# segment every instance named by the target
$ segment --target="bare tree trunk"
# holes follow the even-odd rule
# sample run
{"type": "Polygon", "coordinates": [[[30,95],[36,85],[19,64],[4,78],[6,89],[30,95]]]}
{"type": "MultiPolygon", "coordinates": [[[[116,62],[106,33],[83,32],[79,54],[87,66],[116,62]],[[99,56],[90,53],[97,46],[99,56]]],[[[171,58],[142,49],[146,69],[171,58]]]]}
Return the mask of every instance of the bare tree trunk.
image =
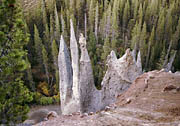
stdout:
{"type": "Polygon", "coordinates": [[[85,23],[84,21],[85,29],[85,37],[87,40],[87,14],[85,12],[85,23]]]}
{"type": "Polygon", "coordinates": [[[169,45],[169,47],[167,53],[165,57],[165,60],[163,64],[163,68],[167,65],[168,61],[168,59],[170,52],[172,44],[172,40],[169,45]]]}

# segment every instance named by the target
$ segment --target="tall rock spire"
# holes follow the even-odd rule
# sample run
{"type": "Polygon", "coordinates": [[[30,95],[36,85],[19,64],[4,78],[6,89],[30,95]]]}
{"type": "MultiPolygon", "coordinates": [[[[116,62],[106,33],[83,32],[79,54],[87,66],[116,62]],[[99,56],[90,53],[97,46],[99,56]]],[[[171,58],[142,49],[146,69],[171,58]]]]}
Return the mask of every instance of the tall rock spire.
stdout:
{"type": "Polygon", "coordinates": [[[63,36],[61,36],[59,51],[58,62],[59,69],[60,83],[59,87],[60,87],[61,103],[61,109],[63,114],[66,113],[65,106],[67,106],[67,104],[69,104],[70,99],[71,101],[72,95],[72,89],[73,81],[72,76],[73,78],[71,63],[68,49],[67,48],[66,43],[64,41],[63,36]]]}
{"type": "Polygon", "coordinates": [[[82,113],[85,112],[95,112],[98,108],[99,104],[98,106],[100,100],[97,98],[101,98],[97,96],[100,94],[96,88],[94,84],[94,80],[92,68],[91,63],[90,56],[89,58],[88,52],[86,46],[86,40],[82,33],[79,39],[80,48],[81,50],[80,67],[80,110],[82,113]]]}
{"type": "Polygon", "coordinates": [[[77,42],[74,31],[73,22],[74,21],[70,20],[70,30],[71,28],[70,42],[71,58],[72,62],[73,76],[73,86],[72,91],[73,89],[73,96],[74,100],[78,101],[76,102],[79,103],[79,55],[77,42]]]}
{"type": "Polygon", "coordinates": [[[142,67],[141,58],[141,54],[140,50],[139,50],[137,58],[137,60],[136,64],[140,71],[142,71],[142,67]]]}
{"type": "Polygon", "coordinates": [[[87,112],[87,113],[91,112],[95,112],[114,102],[119,94],[125,91],[131,84],[142,72],[141,60],[139,51],[138,56],[137,62],[133,60],[135,60],[135,53],[132,53],[128,48],[125,54],[118,60],[114,51],[110,52],[112,53],[107,57],[107,62],[108,68],[101,84],[102,86],[102,90],[97,90],[94,84],[93,70],[92,69],[91,62],[86,45],[86,38],[81,33],[79,40],[80,47],[81,53],[80,62],[79,59],[78,45],[75,36],[72,20],[71,21],[71,36],[70,40],[71,60],[70,58],[68,50],[63,38],[63,36],[61,36],[59,52],[58,61],[60,81],[60,85],[61,107],[62,114],[65,115],[80,111],[82,113],[87,112]]]}

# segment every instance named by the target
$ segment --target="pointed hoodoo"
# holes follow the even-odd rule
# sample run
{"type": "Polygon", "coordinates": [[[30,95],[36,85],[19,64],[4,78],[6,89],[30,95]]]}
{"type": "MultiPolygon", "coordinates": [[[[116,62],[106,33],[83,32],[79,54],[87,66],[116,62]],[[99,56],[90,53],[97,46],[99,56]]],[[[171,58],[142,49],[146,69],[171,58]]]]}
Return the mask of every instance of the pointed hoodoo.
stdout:
{"type": "Polygon", "coordinates": [[[140,50],[139,50],[137,58],[136,64],[140,71],[142,71],[142,67],[141,58],[141,54],[140,50]]]}
{"type": "Polygon", "coordinates": [[[69,103],[70,99],[71,101],[72,95],[72,84],[73,86],[72,78],[73,76],[72,71],[70,58],[68,49],[67,48],[66,43],[64,41],[63,36],[61,36],[59,52],[58,61],[59,70],[60,82],[60,86],[59,84],[60,90],[61,102],[61,106],[62,114],[64,114],[68,113],[66,109],[66,107],[69,103]]]}
{"type": "Polygon", "coordinates": [[[111,54],[108,56],[107,61],[108,68],[101,84],[102,86],[101,100],[102,106],[101,106],[102,108],[114,102],[115,102],[116,99],[118,95],[119,95],[123,92],[128,89],[132,82],[141,74],[141,70],[137,67],[136,62],[134,62],[133,53],[129,51],[131,50],[129,49],[127,49],[125,54],[119,59],[116,58],[116,55],[114,51],[111,51],[111,54]]]}
{"type": "Polygon", "coordinates": [[[136,43],[132,52],[133,61],[136,62],[136,55],[137,49],[137,45],[136,43]]]}
{"type": "MultiPolygon", "coordinates": [[[[76,112],[81,111],[81,113],[87,112],[87,113],[91,112],[95,112],[114,102],[119,94],[125,91],[130,85],[142,72],[142,69],[140,53],[139,51],[137,61],[136,63],[135,56],[136,52],[132,53],[128,48],[125,54],[119,59],[117,59],[115,52],[111,51],[110,55],[107,58],[107,62],[108,68],[101,84],[103,86],[101,91],[97,90],[94,84],[93,70],[92,69],[91,62],[86,46],[86,38],[81,33],[79,40],[80,48],[81,52],[80,63],[79,58],[78,45],[75,36],[72,20],[71,21],[71,36],[70,40],[71,60],[70,58],[68,50],[66,45],[62,36],[61,37],[59,52],[58,61],[59,69],[60,83],[61,109],[63,115],[70,114],[76,112]],[[72,63],[71,61],[72,58],[72,63]]],[[[173,57],[171,61],[175,58],[173,57]]]]}
{"type": "Polygon", "coordinates": [[[99,98],[100,98],[99,95],[100,94],[96,88],[94,84],[94,80],[92,68],[90,58],[88,54],[88,52],[86,46],[86,40],[82,33],[79,39],[80,48],[81,50],[80,67],[80,80],[79,84],[80,88],[80,110],[82,113],[87,112],[94,112],[98,109],[100,101],[99,98]]]}
{"type": "Polygon", "coordinates": [[[72,88],[73,92],[73,95],[74,101],[75,99],[78,104],[79,102],[79,55],[77,42],[74,31],[73,22],[74,21],[70,20],[70,30],[71,28],[70,42],[71,58],[72,62],[73,76],[73,90],[72,88]]]}

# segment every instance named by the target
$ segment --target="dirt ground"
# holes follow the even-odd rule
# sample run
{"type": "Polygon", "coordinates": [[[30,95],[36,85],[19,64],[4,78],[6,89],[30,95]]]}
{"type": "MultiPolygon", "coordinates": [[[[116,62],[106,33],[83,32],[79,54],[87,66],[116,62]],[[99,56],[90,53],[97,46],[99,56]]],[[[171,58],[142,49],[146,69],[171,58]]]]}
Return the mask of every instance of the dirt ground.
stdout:
{"type": "Polygon", "coordinates": [[[104,110],[95,113],[80,115],[78,112],[72,115],[64,116],[60,116],[51,120],[45,121],[38,124],[35,126],[180,126],[180,75],[166,72],[156,71],[150,71],[152,72],[145,73],[136,79],[129,89],[124,93],[119,96],[116,103],[111,105],[104,110]]]}

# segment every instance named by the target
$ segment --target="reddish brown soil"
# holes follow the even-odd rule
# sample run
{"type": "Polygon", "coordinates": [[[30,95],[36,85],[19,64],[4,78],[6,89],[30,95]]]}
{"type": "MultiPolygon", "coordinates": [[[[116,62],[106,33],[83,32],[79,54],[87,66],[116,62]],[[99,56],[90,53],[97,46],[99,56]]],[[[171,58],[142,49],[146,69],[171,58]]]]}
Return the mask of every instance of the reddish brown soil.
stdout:
{"type": "Polygon", "coordinates": [[[180,84],[180,76],[171,73],[165,72],[153,71],[144,74],[137,78],[130,88],[123,94],[119,97],[117,104],[122,106],[139,108],[140,109],[151,111],[165,112],[166,114],[171,115],[180,116],[180,90],[179,92],[180,84]]]}
{"type": "Polygon", "coordinates": [[[52,120],[49,120],[45,122],[39,123],[38,126],[95,126],[180,126],[180,75],[164,72],[157,71],[153,71],[144,74],[137,78],[135,81],[127,91],[118,97],[116,104],[109,109],[105,111],[98,112],[94,114],[83,117],[79,115],[67,116],[61,116],[52,120]]]}

